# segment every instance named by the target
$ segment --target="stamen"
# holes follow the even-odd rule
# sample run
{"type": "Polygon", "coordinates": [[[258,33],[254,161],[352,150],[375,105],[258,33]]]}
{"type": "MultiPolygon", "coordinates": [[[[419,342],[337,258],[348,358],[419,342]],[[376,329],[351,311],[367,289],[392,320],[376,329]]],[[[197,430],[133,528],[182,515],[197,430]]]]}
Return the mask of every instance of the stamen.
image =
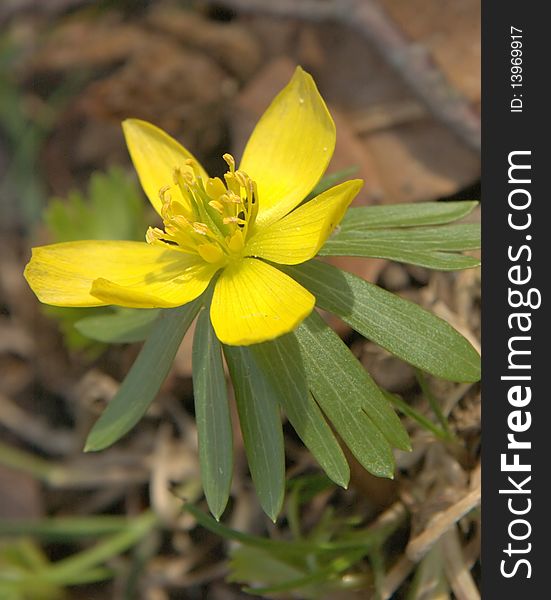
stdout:
{"type": "Polygon", "coordinates": [[[195,232],[198,233],[202,235],[206,235],[209,233],[209,229],[207,225],[203,223],[195,222],[193,224],[192,222],[192,227],[195,232]]]}
{"type": "Polygon", "coordinates": [[[199,181],[200,180],[202,179],[202,176],[200,168],[198,164],[195,160],[191,159],[187,159],[184,164],[192,169],[195,176],[195,179],[199,181]]]}
{"type": "Polygon", "coordinates": [[[244,225],[245,221],[244,220],[237,217],[227,217],[223,219],[223,223],[227,225],[229,224],[233,224],[244,225]]]}
{"type": "Polygon", "coordinates": [[[164,232],[158,228],[155,228],[149,227],[147,231],[145,236],[146,240],[147,243],[152,244],[156,241],[159,241],[160,239],[164,234],[164,232]]]}
{"type": "Polygon", "coordinates": [[[214,243],[209,243],[207,244],[202,244],[197,247],[197,251],[204,260],[209,263],[217,263],[224,257],[224,253],[218,244],[214,243]]]}
{"type": "Polygon", "coordinates": [[[235,169],[235,160],[231,154],[227,153],[222,157],[226,163],[227,163],[231,173],[234,173],[235,169]]]}
{"type": "Polygon", "coordinates": [[[160,199],[162,203],[170,202],[171,198],[171,197],[167,192],[171,189],[171,185],[165,185],[160,188],[158,194],[160,199]]]}
{"type": "Polygon", "coordinates": [[[243,234],[241,229],[237,229],[232,236],[227,239],[228,248],[235,253],[240,253],[244,246],[244,241],[243,234]]]}
{"type": "Polygon", "coordinates": [[[226,193],[226,187],[220,178],[216,177],[217,178],[208,178],[206,186],[206,192],[209,197],[213,200],[219,200],[220,196],[226,193]]]}
{"type": "Polygon", "coordinates": [[[240,190],[239,188],[239,184],[236,179],[235,174],[232,172],[226,172],[224,175],[224,179],[225,179],[228,190],[228,191],[232,191],[234,193],[238,194],[240,190]]]}
{"type": "Polygon", "coordinates": [[[248,186],[249,177],[243,172],[238,170],[239,171],[235,171],[235,177],[240,185],[244,188],[246,189],[248,186]]]}
{"type": "Polygon", "coordinates": [[[212,200],[207,204],[215,210],[221,215],[225,214],[224,213],[224,208],[223,204],[216,200],[212,200]]]}
{"type": "Polygon", "coordinates": [[[231,191],[229,191],[224,195],[225,197],[224,201],[226,202],[241,205],[242,201],[241,197],[235,193],[231,191]]]}
{"type": "Polygon", "coordinates": [[[208,263],[219,263],[242,255],[251,227],[255,222],[258,211],[258,193],[256,184],[245,171],[236,170],[235,159],[229,153],[222,156],[230,169],[222,177],[206,178],[196,160],[188,159],[171,173],[175,184],[162,186],[158,192],[161,203],[161,216],[163,217],[164,229],[150,228],[146,234],[147,243],[174,245],[180,250],[201,256],[208,263]],[[176,186],[176,190],[172,195],[176,195],[175,201],[169,191],[176,186]]]}

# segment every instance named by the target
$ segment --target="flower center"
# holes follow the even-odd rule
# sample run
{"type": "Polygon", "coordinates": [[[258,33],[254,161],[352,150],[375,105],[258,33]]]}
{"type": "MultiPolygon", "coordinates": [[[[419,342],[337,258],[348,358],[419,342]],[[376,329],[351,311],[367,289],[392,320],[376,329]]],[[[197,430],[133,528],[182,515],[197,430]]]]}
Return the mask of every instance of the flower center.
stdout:
{"type": "Polygon", "coordinates": [[[229,153],[222,156],[230,169],[224,174],[224,181],[219,178],[203,178],[196,162],[190,159],[185,162],[185,171],[177,167],[173,173],[173,185],[165,185],[158,191],[162,203],[161,212],[165,231],[158,228],[149,228],[146,235],[146,241],[151,244],[162,244],[178,248],[186,252],[200,255],[206,262],[225,264],[230,260],[242,257],[246,241],[258,214],[258,196],[256,183],[244,172],[235,169],[235,160],[229,153]]]}

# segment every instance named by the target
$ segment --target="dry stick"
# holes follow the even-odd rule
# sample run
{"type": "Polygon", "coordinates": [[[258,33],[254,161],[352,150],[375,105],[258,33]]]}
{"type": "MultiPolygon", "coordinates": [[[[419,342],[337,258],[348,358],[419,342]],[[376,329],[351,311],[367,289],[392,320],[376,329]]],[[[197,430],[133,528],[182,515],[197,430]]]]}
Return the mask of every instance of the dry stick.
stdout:
{"type": "Polygon", "coordinates": [[[412,561],[406,556],[402,556],[392,568],[387,573],[380,591],[381,600],[390,600],[396,591],[403,583],[411,573],[416,566],[416,563],[412,561]]]}
{"type": "Polygon", "coordinates": [[[444,564],[447,577],[455,596],[459,600],[480,600],[480,594],[470,572],[468,566],[465,562],[461,545],[458,538],[458,533],[456,527],[442,536],[442,549],[444,557],[444,564]]]}
{"type": "Polygon", "coordinates": [[[54,429],[49,427],[47,423],[38,416],[36,417],[20,408],[11,398],[0,393],[0,424],[14,433],[23,440],[32,444],[49,453],[56,454],[68,454],[75,446],[71,435],[68,430],[54,429]]]}
{"type": "Polygon", "coordinates": [[[444,124],[472,149],[479,152],[481,147],[481,131],[480,120],[466,99],[450,85],[425,48],[408,40],[383,8],[374,0],[279,0],[275,2],[263,0],[207,0],[207,3],[221,4],[238,12],[270,15],[275,17],[300,19],[313,22],[339,22],[355,30],[368,40],[381,56],[400,76],[436,118],[444,124]]]}
{"type": "Polygon", "coordinates": [[[69,11],[78,9],[86,5],[92,4],[94,0],[49,0],[49,2],[38,2],[35,0],[4,0],[0,6],[0,25],[11,19],[27,14],[34,16],[41,16],[52,17],[69,11]]]}
{"type": "Polygon", "coordinates": [[[425,530],[415,538],[410,541],[406,549],[406,554],[409,559],[416,562],[420,560],[432,546],[436,542],[461,518],[480,503],[481,491],[480,485],[478,485],[459,501],[445,510],[436,514],[429,522],[425,530]]]}

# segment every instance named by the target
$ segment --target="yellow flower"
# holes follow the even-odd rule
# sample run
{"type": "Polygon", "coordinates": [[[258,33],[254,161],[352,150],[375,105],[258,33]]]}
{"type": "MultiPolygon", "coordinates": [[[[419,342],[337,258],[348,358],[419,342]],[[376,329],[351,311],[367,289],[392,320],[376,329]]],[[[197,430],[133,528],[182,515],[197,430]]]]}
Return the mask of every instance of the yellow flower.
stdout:
{"type": "Polygon", "coordinates": [[[314,309],[315,297],[273,264],[297,265],[314,257],[340,220],[362,185],[362,180],[352,180],[336,186],[301,205],[325,171],[334,149],[336,128],[311,76],[299,67],[289,83],[277,96],[258,123],[248,142],[239,169],[229,154],[223,155],[228,167],[223,179],[210,177],[192,155],[170,136],[151,124],[135,119],[124,121],[123,128],[130,154],[146,195],[163,220],[164,228],[149,228],[145,242],[117,241],[78,241],[34,248],[24,276],[41,302],[59,306],[89,306],[112,305],[147,308],[180,306],[200,297],[216,274],[210,313],[214,330],[221,342],[232,345],[247,345],[272,339],[292,330],[314,309]]]}

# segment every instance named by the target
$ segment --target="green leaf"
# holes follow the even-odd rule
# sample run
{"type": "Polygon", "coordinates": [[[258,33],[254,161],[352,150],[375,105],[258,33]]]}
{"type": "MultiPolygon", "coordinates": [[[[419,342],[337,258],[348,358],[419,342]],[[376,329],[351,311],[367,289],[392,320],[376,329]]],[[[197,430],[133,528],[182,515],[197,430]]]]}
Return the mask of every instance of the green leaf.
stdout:
{"type": "Polygon", "coordinates": [[[102,353],[105,349],[105,345],[89,338],[85,336],[75,329],[75,323],[92,315],[97,316],[106,316],[111,314],[111,307],[66,307],[42,305],[41,310],[47,317],[55,319],[62,334],[65,346],[70,350],[82,351],[87,358],[92,359],[102,353]]]}
{"type": "Polygon", "coordinates": [[[285,481],[285,462],[282,427],[277,398],[272,389],[246,347],[224,346],[224,352],[234,386],[236,401],[245,448],[252,478],[262,507],[274,523],[283,503],[285,481]]]}
{"type": "Polygon", "coordinates": [[[366,245],[371,247],[400,245],[406,248],[424,250],[460,251],[480,248],[480,223],[475,223],[444,225],[432,227],[424,227],[381,229],[350,229],[343,226],[334,239],[353,242],[363,241],[366,245]]]}
{"type": "MultiPolygon", "coordinates": [[[[75,191],[71,192],[66,199],[52,198],[44,212],[44,217],[52,242],[63,242],[76,240],[109,239],[143,240],[147,226],[145,204],[137,186],[120,168],[111,168],[107,173],[96,172],[92,175],[86,194],[75,191]]],[[[136,332],[131,317],[125,317],[133,313],[132,309],[121,309],[121,319],[120,323],[117,314],[110,315],[105,313],[112,310],[101,307],[78,309],[63,307],[47,307],[47,314],[59,321],[65,342],[69,348],[85,350],[89,356],[98,354],[104,350],[104,346],[91,342],[91,340],[113,343],[124,343],[144,340],[147,335],[147,325],[142,329],[139,322],[142,318],[146,320],[147,309],[141,309],[134,314],[142,315],[136,318],[136,332]],[[95,322],[94,317],[102,317],[95,322]],[[125,330],[129,332],[128,336],[124,335],[125,330]]]]}
{"type": "Polygon", "coordinates": [[[145,340],[153,329],[154,323],[160,313],[160,309],[133,309],[117,307],[113,313],[105,315],[100,315],[82,318],[73,325],[79,333],[91,339],[107,343],[131,343],[145,340]]]}
{"type": "Polygon", "coordinates": [[[96,537],[121,531],[128,525],[128,520],[124,517],[116,515],[93,515],[95,516],[69,517],[28,518],[12,520],[8,519],[0,519],[0,536],[31,536],[35,538],[42,538],[48,541],[71,542],[79,538],[96,537]]]}
{"type": "Polygon", "coordinates": [[[396,204],[385,206],[353,207],[349,209],[341,222],[341,226],[350,229],[376,229],[392,227],[410,227],[445,224],[461,218],[467,215],[479,204],[475,201],[458,201],[456,202],[433,202],[396,204]]]}
{"type": "Polygon", "coordinates": [[[320,252],[320,256],[352,256],[370,258],[381,258],[414,265],[436,270],[449,271],[476,267],[480,265],[480,260],[469,256],[448,252],[415,250],[402,247],[381,246],[375,247],[366,245],[360,240],[346,241],[331,244],[327,243],[320,252]]]}
{"type": "Polygon", "coordinates": [[[147,227],[145,216],[145,206],[135,183],[127,177],[123,170],[113,167],[107,173],[96,172],[92,176],[85,196],[77,191],[71,192],[66,199],[52,198],[43,216],[53,238],[57,242],[71,241],[85,239],[119,239],[142,240],[147,227]]]}
{"type": "Polygon", "coordinates": [[[193,515],[198,524],[220,537],[247,545],[267,550],[274,555],[286,560],[293,564],[304,561],[310,553],[330,559],[347,551],[360,550],[365,553],[380,546],[395,529],[400,520],[350,533],[340,540],[329,542],[327,532],[320,536],[310,540],[289,540],[269,538],[253,535],[232,529],[215,520],[192,504],[185,503],[182,508],[193,515]]]}
{"type": "Polygon", "coordinates": [[[447,380],[463,382],[472,382],[480,380],[480,357],[471,344],[446,322],[420,307],[360,278],[320,261],[311,261],[295,267],[285,267],[285,271],[315,295],[318,306],[339,316],[354,329],[398,357],[427,372],[447,380]]]}
{"type": "Polygon", "coordinates": [[[196,420],[198,431],[199,457],[203,487],[209,508],[214,516],[219,519],[227,504],[230,491],[233,467],[232,429],[225,375],[222,360],[221,346],[215,334],[210,321],[208,310],[204,309],[199,316],[193,342],[193,382],[196,420]]]}
{"type": "Polygon", "coordinates": [[[340,230],[328,240],[320,252],[321,255],[346,255],[383,258],[422,266],[435,269],[452,270],[475,267],[481,263],[478,259],[455,253],[461,251],[480,248],[480,224],[443,225],[436,227],[403,228],[399,229],[371,229],[364,227],[353,227],[343,224],[340,230]]]}
{"type": "MultiPolygon", "coordinates": [[[[262,582],[263,585],[275,585],[289,581],[293,581],[304,577],[308,574],[306,570],[299,569],[295,566],[282,561],[277,557],[272,555],[270,552],[253,546],[241,545],[232,551],[229,565],[230,569],[230,573],[228,577],[228,581],[233,582],[262,582]]],[[[317,597],[315,596],[303,595],[303,598],[317,597]]]]}
{"type": "Polygon", "coordinates": [[[319,407],[314,400],[308,389],[306,375],[299,347],[296,338],[291,334],[280,337],[274,341],[250,346],[249,350],[254,356],[258,365],[269,380],[279,402],[296,432],[331,479],[339,485],[346,488],[349,482],[350,472],[346,459],[340,446],[325,419],[319,407]]]}
{"type": "Polygon", "coordinates": [[[377,386],[339,337],[323,320],[317,313],[312,313],[295,331],[305,366],[309,385],[314,397],[348,447],[361,464],[370,472],[378,476],[393,477],[394,461],[390,443],[402,449],[410,449],[408,437],[400,421],[377,386]]]}
{"type": "Polygon", "coordinates": [[[196,315],[201,305],[202,300],[198,299],[179,308],[163,310],[139,355],[118,391],[93,427],[86,441],[85,451],[96,451],[106,448],[122,437],[139,421],[155,398],[171,367],[172,363],[183,337],[196,315]]]}

